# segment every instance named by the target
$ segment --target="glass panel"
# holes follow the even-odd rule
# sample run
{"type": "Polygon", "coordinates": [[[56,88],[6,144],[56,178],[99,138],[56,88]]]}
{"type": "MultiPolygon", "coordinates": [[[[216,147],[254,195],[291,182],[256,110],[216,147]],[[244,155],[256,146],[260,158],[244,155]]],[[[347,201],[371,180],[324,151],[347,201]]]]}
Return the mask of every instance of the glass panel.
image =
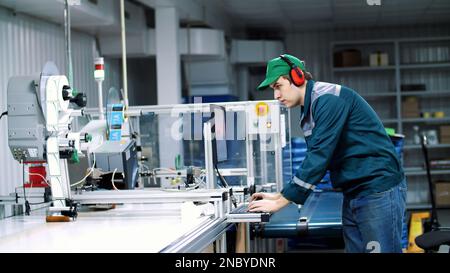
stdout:
{"type": "MultiPolygon", "coordinates": [[[[270,191],[280,190],[283,184],[288,182],[292,176],[292,165],[290,137],[290,111],[275,101],[266,102],[226,103],[218,104],[226,107],[225,124],[226,159],[218,161],[217,166],[223,173],[229,172],[233,169],[242,169],[239,175],[226,175],[225,180],[229,186],[246,186],[254,181],[258,187],[270,191]],[[252,153],[247,156],[247,149],[252,149],[252,153]],[[246,170],[248,163],[252,167],[246,170]]],[[[205,158],[205,146],[203,130],[204,124],[211,119],[211,113],[206,110],[208,105],[204,104],[196,105],[177,105],[173,108],[161,110],[161,106],[154,106],[132,107],[131,111],[139,110],[143,113],[139,116],[130,116],[125,124],[129,126],[130,133],[135,139],[140,151],[138,155],[141,176],[139,185],[146,187],[176,188],[186,181],[186,169],[193,167],[197,168],[201,173],[200,177],[201,181],[206,181],[205,158]],[[156,170],[160,173],[157,178],[152,175],[156,170]]],[[[120,101],[120,94],[115,90],[111,90],[107,105],[113,105],[120,101]]],[[[91,119],[84,117],[78,119],[80,123],[85,123],[91,119]]],[[[216,187],[220,187],[221,183],[215,174],[216,180],[216,187]]],[[[108,117],[112,109],[110,106],[106,113],[108,117]]],[[[95,121],[103,128],[106,124],[102,124],[95,121]]]]}

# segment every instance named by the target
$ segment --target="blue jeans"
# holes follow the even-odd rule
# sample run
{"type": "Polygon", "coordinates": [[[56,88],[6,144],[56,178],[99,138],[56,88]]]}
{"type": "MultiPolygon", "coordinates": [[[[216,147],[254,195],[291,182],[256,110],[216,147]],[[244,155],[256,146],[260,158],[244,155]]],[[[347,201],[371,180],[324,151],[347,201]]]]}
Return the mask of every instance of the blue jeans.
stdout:
{"type": "Polygon", "coordinates": [[[349,199],[344,197],[342,218],[343,226],[343,232],[346,252],[351,253],[377,252],[386,253],[402,253],[402,229],[404,221],[406,206],[406,180],[403,180],[400,184],[384,192],[376,193],[360,198],[349,199]]]}

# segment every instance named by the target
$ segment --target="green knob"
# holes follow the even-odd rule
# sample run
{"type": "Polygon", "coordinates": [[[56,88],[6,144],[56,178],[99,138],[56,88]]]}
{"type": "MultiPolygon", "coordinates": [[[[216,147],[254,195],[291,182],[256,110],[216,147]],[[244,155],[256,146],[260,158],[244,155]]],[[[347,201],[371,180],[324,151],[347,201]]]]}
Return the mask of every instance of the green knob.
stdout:
{"type": "Polygon", "coordinates": [[[71,157],[71,162],[73,163],[77,163],[81,162],[79,160],[77,149],[74,149],[71,157]]]}
{"type": "Polygon", "coordinates": [[[75,97],[78,93],[78,91],[77,90],[73,88],[72,91],[72,96],[75,97]]]}
{"type": "Polygon", "coordinates": [[[393,128],[389,128],[385,127],[386,133],[390,136],[391,136],[395,135],[395,129],[393,128]]]}
{"type": "Polygon", "coordinates": [[[86,134],[85,137],[85,141],[88,142],[92,141],[92,135],[90,134],[86,134]]]}

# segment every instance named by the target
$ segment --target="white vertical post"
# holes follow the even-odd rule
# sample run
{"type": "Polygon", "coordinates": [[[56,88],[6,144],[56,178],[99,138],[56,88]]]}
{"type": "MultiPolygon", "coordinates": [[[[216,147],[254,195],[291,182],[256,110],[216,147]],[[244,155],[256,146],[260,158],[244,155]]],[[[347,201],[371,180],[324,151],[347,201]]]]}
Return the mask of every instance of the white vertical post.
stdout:
{"type": "Polygon", "coordinates": [[[105,76],[104,67],[104,58],[100,57],[94,60],[94,77],[97,83],[98,87],[98,98],[99,112],[100,114],[99,119],[105,119],[105,117],[103,105],[103,97],[102,84],[104,80],[105,76]]]}
{"type": "MultiPolygon", "coordinates": [[[[181,103],[181,71],[178,34],[179,28],[179,18],[175,7],[162,6],[155,9],[155,13],[156,31],[155,29],[157,80],[157,99],[158,105],[171,105],[181,103]]],[[[165,117],[158,118],[159,124],[160,166],[165,167],[170,167],[174,166],[174,162],[177,155],[182,155],[182,141],[173,139],[170,134],[170,128],[177,122],[178,117],[165,117]]]]}
{"type": "Polygon", "coordinates": [[[121,32],[121,36],[122,54],[122,58],[123,88],[124,92],[125,108],[128,108],[129,103],[128,102],[128,93],[127,72],[127,59],[126,54],[127,56],[126,43],[126,35],[125,14],[125,7],[124,0],[120,0],[120,12],[121,32]]]}
{"type": "Polygon", "coordinates": [[[208,189],[212,189],[216,188],[215,185],[215,178],[216,178],[215,174],[215,170],[213,165],[212,150],[212,139],[211,126],[212,126],[210,121],[209,121],[205,123],[204,124],[204,146],[206,177],[206,184],[208,189]]]}
{"type": "Polygon", "coordinates": [[[105,119],[105,116],[103,104],[103,96],[102,85],[102,81],[97,81],[98,91],[98,98],[99,104],[98,102],[99,108],[99,115],[100,113],[99,119],[101,120],[105,119]]]}
{"type": "Polygon", "coordinates": [[[175,7],[156,7],[156,36],[156,55],[157,77],[157,100],[159,105],[177,104],[181,102],[181,73],[178,32],[179,30],[179,21],[176,9],[175,7]]]}
{"type": "Polygon", "coordinates": [[[65,36],[66,56],[67,70],[69,86],[73,88],[73,67],[72,63],[71,42],[71,29],[70,6],[71,4],[69,0],[65,0],[64,16],[65,28],[65,36]]]}

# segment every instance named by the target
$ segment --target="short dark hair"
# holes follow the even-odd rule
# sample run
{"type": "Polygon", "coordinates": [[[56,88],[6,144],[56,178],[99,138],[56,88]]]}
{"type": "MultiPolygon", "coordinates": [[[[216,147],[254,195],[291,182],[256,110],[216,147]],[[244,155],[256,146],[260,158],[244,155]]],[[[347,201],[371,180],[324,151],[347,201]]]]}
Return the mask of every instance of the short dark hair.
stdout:
{"type": "Polygon", "coordinates": [[[305,79],[308,80],[313,80],[313,77],[311,73],[307,71],[304,72],[305,76],[305,79]]]}

